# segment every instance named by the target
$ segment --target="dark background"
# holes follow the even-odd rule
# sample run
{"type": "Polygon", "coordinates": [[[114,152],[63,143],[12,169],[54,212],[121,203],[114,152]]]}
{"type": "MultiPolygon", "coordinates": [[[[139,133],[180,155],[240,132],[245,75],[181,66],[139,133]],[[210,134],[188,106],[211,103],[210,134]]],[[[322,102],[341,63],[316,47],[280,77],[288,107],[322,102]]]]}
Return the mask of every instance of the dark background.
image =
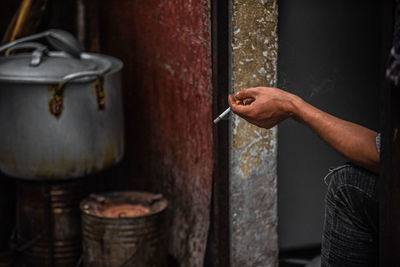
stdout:
{"type": "MultiPolygon", "coordinates": [[[[311,104],[329,113],[349,121],[355,122],[379,132],[379,105],[380,87],[383,76],[381,70],[382,61],[381,51],[382,3],[377,1],[360,1],[330,0],[326,1],[310,0],[295,1],[279,0],[279,11],[278,34],[279,41],[278,72],[278,87],[298,95],[311,104]]],[[[330,166],[337,166],[347,161],[328,146],[315,134],[309,129],[291,119],[279,125],[278,143],[278,187],[279,241],[281,250],[292,249],[307,246],[318,246],[321,240],[324,211],[324,198],[327,187],[323,180],[330,166]]]]}

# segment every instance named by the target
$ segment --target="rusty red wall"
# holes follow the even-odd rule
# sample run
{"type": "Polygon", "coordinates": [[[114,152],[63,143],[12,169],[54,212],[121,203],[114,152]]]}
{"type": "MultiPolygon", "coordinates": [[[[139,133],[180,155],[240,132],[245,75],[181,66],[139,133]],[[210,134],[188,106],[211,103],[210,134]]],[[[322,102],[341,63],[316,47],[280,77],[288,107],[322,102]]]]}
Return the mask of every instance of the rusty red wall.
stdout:
{"type": "Polygon", "coordinates": [[[199,0],[180,0],[174,1],[158,0],[137,1],[133,0],[107,1],[103,0],[99,6],[100,45],[101,51],[122,59],[125,65],[124,69],[123,80],[126,127],[126,152],[124,160],[118,169],[118,183],[122,188],[148,190],[165,194],[170,202],[171,224],[169,250],[182,266],[202,266],[209,224],[209,211],[213,165],[212,119],[211,54],[210,14],[209,1],[199,0]]]}

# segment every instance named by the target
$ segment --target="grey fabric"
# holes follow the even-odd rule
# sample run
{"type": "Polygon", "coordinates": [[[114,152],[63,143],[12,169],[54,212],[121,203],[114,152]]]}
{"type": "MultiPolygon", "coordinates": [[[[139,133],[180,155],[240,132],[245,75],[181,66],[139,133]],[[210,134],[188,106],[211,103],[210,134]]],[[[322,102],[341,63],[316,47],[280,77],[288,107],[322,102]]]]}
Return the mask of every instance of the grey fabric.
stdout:
{"type": "Polygon", "coordinates": [[[392,48],[390,52],[388,64],[386,71],[386,77],[389,82],[391,82],[394,86],[399,87],[400,85],[400,6],[399,1],[396,1],[395,16],[395,21],[393,35],[393,41],[392,48]]]}
{"type": "Polygon", "coordinates": [[[328,190],[326,197],[325,218],[322,241],[321,262],[321,266],[336,266],[340,267],[353,266],[378,266],[378,184],[377,176],[364,169],[351,165],[347,165],[342,168],[338,168],[330,176],[328,190]]]}

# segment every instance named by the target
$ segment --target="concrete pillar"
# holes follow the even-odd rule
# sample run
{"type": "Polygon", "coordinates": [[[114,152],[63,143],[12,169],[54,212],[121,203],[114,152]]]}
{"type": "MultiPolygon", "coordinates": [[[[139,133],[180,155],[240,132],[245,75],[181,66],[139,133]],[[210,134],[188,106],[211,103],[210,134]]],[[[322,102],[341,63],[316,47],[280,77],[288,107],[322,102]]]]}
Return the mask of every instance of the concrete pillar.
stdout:
{"type": "MultiPolygon", "coordinates": [[[[231,259],[232,266],[278,266],[277,226],[277,167],[277,129],[266,130],[254,126],[234,115],[231,123],[230,182],[231,259]]],[[[274,86],[276,82],[277,40],[277,5],[276,0],[234,0],[232,6],[232,88],[236,91],[249,87],[264,86],[274,86]]]]}

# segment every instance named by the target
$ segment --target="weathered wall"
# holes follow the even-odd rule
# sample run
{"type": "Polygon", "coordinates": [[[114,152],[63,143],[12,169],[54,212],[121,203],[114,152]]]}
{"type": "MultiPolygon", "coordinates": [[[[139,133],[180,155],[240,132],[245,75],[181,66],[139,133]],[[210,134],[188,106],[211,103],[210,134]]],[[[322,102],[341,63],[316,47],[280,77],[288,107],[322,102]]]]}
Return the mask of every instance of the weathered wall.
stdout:
{"type": "Polygon", "coordinates": [[[114,1],[101,1],[99,8],[100,46],[102,52],[118,57],[125,63],[123,78],[126,124],[126,155],[120,167],[116,172],[119,186],[126,189],[139,189],[163,193],[169,200],[169,214],[171,219],[169,251],[178,261],[181,266],[202,266],[209,224],[209,212],[213,162],[212,145],[212,113],[210,12],[209,0],[183,0],[171,1],[150,0],[146,1],[120,0],[117,5],[114,1]]]}
{"type": "MultiPolygon", "coordinates": [[[[276,128],[269,130],[261,129],[248,123],[236,116],[232,118],[232,136],[230,184],[231,197],[230,201],[231,207],[231,258],[232,266],[277,266],[277,236],[276,232],[277,222],[276,155],[277,150],[276,137],[276,128]]],[[[277,26],[277,5],[275,0],[233,0],[232,33],[232,53],[233,89],[237,91],[247,87],[266,86],[274,86],[276,79],[277,42],[276,30],[277,26]]]]}

